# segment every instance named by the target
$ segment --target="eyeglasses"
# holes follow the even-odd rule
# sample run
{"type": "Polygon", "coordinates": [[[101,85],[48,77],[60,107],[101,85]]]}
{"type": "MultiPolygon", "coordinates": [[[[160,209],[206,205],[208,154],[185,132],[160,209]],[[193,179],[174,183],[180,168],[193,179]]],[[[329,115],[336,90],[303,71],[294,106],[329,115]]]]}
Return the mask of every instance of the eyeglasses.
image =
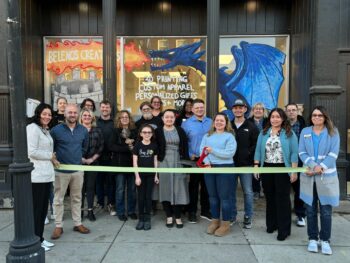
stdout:
{"type": "Polygon", "coordinates": [[[162,102],[158,101],[153,101],[152,104],[160,104],[162,102]]]}
{"type": "Polygon", "coordinates": [[[318,118],[316,117],[321,118],[325,116],[322,114],[312,114],[312,118],[318,118]]]}
{"type": "Polygon", "coordinates": [[[142,111],[150,111],[152,109],[150,108],[143,108],[142,111]]]}
{"type": "Polygon", "coordinates": [[[140,133],[145,134],[152,134],[152,132],[148,131],[150,132],[145,132],[143,131],[140,133]]]}

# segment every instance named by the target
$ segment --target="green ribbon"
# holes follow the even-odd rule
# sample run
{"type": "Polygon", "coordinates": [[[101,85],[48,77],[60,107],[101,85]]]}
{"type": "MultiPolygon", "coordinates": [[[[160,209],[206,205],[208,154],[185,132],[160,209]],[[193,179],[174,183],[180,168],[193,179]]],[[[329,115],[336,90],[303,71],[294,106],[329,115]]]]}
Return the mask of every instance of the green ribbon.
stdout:
{"type": "Polygon", "coordinates": [[[293,173],[304,172],[307,170],[306,167],[300,167],[296,168],[288,167],[232,167],[219,168],[217,167],[209,168],[161,168],[131,167],[100,166],[80,165],[72,165],[62,164],[56,169],[59,171],[77,171],[98,172],[131,173],[137,172],[144,173],[177,173],[192,174],[196,173],[201,174],[209,173],[214,174],[224,174],[247,173],[256,173],[260,174],[267,173],[293,173]]]}

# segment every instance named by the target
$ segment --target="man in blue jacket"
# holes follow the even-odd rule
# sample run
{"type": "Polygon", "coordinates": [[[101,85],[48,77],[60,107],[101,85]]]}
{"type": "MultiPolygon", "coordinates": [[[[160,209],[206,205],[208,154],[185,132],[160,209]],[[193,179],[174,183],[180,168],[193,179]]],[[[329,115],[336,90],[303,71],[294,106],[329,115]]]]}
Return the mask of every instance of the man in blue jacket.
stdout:
{"type": "MultiPolygon", "coordinates": [[[[54,143],[54,150],[56,153],[57,160],[62,164],[73,164],[78,165],[82,164],[82,156],[86,153],[89,139],[87,129],[78,123],[78,107],[74,104],[70,104],[66,106],[65,113],[65,123],[62,123],[54,127],[51,132],[54,143]]],[[[56,215],[55,220],[55,224],[56,226],[52,234],[51,239],[59,239],[63,232],[64,199],[68,186],[70,187],[71,210],[74,226],[73,230],[83,234],[88,234],[90,230],[81,224],[81,211],[82,189],[84,178],[84,173],[80,171],[60,171],[58,168],[55,172],[55,186],[54,207],[56,215]]]]}

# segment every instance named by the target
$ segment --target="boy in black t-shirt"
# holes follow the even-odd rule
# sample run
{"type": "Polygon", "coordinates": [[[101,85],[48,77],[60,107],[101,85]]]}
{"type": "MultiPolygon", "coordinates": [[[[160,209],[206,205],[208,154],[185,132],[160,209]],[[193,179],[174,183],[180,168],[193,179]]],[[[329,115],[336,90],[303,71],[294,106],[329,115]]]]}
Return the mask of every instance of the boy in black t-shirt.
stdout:
{"type": "MultiPolygon", "coordinates": [[[[139,221],[136,227],[137,230],[151,230],[151,214],[150,214],[152,207],[152,194],[153,186],[154,182],[159,184],[157,173],[141,173],[135,172],[135,184],[137,185],[138,195],[139,221]]],[[[149,168],[157,167],[157,154],[158,152],[157,145],[151,141],[154,131],[151,125],[143,125],[139,131],[139,140],[136,144],[133,149],[133,167],[151,167],[149,168]]]]}

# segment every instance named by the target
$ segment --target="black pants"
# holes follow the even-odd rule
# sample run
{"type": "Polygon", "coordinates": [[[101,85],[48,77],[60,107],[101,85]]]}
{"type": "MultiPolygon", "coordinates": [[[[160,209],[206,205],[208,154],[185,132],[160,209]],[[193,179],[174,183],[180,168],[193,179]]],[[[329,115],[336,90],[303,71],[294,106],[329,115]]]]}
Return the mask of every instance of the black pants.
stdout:
{"type": "Polygon", "coordinates": [[[167,217],[171,217],[175,216],[176,219],[180,219],[181,218],[181,214],[183,205],[170,205],[172,204],[168,201],[163,201],[162,203],[164,211],[165,211],[167,217]]]}
{"type": "MultiPolygon", "coordinates": [[[[112,204],[110,205],[115,205],[116,196],[115,195],[116,190],[115,175],[114,173],[106,172],[99,172],[96,178],[96,188],[97,200],[98,204],[104,207],[104,203],[105,195],[107,195],[107,205],[112,204]]],[[[111,165],[111,161],[109,160],[99,160],[99,165],[102,166],[109,166],[111,165]]]]}
{"type": "Polygon", "coordinates": [[[84,172],[84,181],[82,191],[82,208],[84,208],[85,194],[87,201],[88,209],[92,209],[93,207],[93,206],[95,191],[96,177],[98,172],[84,172]]]}
{"type": "Polygon", "coordinates": [[[300,199],[300,175],[298,172],[298,180],[291,184],[294,191],[294,208],[295,214],[299,217],[305,217],[306,215],[306,210],[304,206],[304,202],[300,199]]]}
{"type": "Polygon", "coordinates": [[[261,189],[260,182],[261,181],[259,177],[259,179],[255,179],[254,175],[252,178],[252,188],[254,193],[260,193],[261,189]]]}
{"type": "Polygon", "coordinates": [[[32,183],[33,206],[34,221],[34,225],[35,235],[39,237],[42,243],[44,239],[43,236],[45,219],[48,211],[49,194],[50,192],[51,183],[49,182],[47,183],[32,183]]]}
{"type": "Polygon", "coordinates": [[[137,186],[138,200],[139,217],[140,221],[150,221],[150,217],[152,206],[152,194],[154,182],[154,175],[146,175],[140,174],[141,184],[140,186],[137,186]]]}
{"type": "MultiPolygon", "coordinates": [[[[265,195],[266,201],[266,222],[267,230],[278,230],[278,235],[285,236],[290,235],[291,229],[291,211],[290,190],[291,184],[289,175],[285,173],[283,174],[267,174],[262,174],[262,183],[265,195]]],[[[265,163],[264,166],[267,167],[285,167],[285,164],[277,164],[265,163]]]]}
{"type": "Polygon", "coordinates": [[[209,198],[203,174],[190,174],[189,189],[189,194],[190,202],[188,206],[188,212],[191,213],[196,213],[197,211],[198,201],[199,187],[200,185],[200,197],[201,213],[208,213],[210,210],[209,198]]]}

